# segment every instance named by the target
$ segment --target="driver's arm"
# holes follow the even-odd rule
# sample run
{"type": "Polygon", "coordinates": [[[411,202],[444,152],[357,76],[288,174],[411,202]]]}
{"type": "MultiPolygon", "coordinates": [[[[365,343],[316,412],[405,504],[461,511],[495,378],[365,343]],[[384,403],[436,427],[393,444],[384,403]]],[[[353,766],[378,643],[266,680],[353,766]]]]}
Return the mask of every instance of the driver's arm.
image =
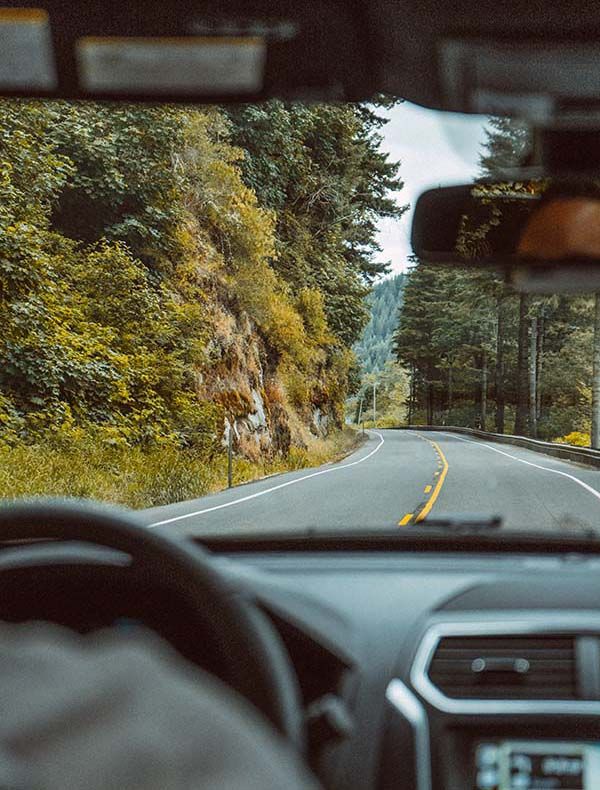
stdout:
{"type": "Polygon", "coordinates": [[[1,625],[0,630],[0,698],[3,704],[0,719],[0,786],[26,790],[195,790],[199,788],[226,790],[305,790],[316,787],[294,754],[252,708],[215,680],[183,662],[158,637],[143,631],[133,637],[113,630],[84,638],[64,629],[45,624],[1,625]]]}

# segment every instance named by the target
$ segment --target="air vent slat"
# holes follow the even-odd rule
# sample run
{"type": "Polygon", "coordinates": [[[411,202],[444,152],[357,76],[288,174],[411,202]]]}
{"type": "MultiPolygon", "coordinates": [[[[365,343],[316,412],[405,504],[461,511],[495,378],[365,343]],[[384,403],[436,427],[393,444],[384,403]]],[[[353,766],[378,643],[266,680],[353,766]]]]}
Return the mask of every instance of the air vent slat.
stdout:
{"type": "Polygon", "coordinates": [[[445,695],[452,698],[477,699],[577,699],[577,686],[575,652],[575,638],[571,636],[497,636],[482,636],[446,637],[441,639],[429,667],[429,678],[445,695]]]}
{"type": "MultiPolygon", "coordinates": [[[[500,678],[499,680],[486,683],[478,682],[470,683],[468,678],[463,677],[457,678],[451,675],[432,675],[431,679],[436,686],[451,687],[453,688],[460,685],[468,686],[474,690],[488,689],[492,687],[495,689],[515,688],[515,684],[503,682],[500,678]]],[[[553,689],[561,686],[565,688],[569,688],[573,685],[571,677],[556,677],[533,678],[530,680],[523,680],[517,688],[520,690],[524,689],[539,688],[548,688],[548,683],[552,684],[553,689]]]]}
{"type": "Polygon", "coordinates": [[[547,688],[527,688],[526,693],[515,694],[513,687],[495,687],[494,689],[478,688],[475,694],[473,687],[469,686],[462,687],[458,686],[453,689],[453,693],[446,695],[458,699],[482,699],[505,700],[540,700],[559,699],[568,700],[573,699],[570,687],[558,687],[549,694],[547,688]]]}
{"type": "MultiPolygon", "coordinates": [[[[532,658],[529,662],[542,672],[553,669],[560,671],[566,669],[571,669],[573,665],[572,659],[559,658],[555,660],[551,658],[532,658]]],[[[474,659],[482,657],[483,651],[480,651],[480,655],[475,657],[472,655],[467,658],[461,659],[448,659],[436,657],[436,666],[445,669],[449,668],[458,671],[462,669],[470,669],[474,659]]],[[[529,658],[523,653],[519,653],[519,658],[529,658]]],[[[494,650],[494,656],[498,658],[498,652],[494,650]]]]}
{"type": "MultiPolygon", "coordinates": [[[[479,648],[457,649],[448,650],[446,649],[439,650],[438,657],[441,659],[447,659],[452,660],[469,657],[478,650],[493,650],[496,655],[512,655],[516,647],[502,648],[492,648],[487,646],[483,646],[479,648]]],[[[521,654],[529,656],[541,660],[545,658],[552,659],[570,659],[572,654],[572,648],[567,650],[553,650],[541,649],[519,648],[521,654]]]]}

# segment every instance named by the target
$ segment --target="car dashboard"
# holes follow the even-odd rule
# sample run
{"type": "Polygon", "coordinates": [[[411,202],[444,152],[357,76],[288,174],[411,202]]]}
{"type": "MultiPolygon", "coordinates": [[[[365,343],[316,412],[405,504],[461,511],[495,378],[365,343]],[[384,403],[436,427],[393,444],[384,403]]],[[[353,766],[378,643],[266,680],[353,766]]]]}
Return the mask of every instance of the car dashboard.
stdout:
{"type": "Polygon", "coordinates": [[[488,551],[349,551],[269,550],[230,546],[210,545],[224,571],[250,590],[280,632],[298,677],[305,706],[311,766],[325,788],[379,790],[498,790],[506,788],[600,788],[600,555],[579,552],[488,551]]]}

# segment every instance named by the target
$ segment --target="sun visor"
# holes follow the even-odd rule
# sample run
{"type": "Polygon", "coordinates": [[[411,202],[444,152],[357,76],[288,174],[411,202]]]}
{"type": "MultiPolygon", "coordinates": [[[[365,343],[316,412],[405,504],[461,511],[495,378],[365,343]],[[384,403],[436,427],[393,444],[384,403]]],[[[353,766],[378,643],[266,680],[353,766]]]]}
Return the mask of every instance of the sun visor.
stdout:
{"type": "Polygon", "coordinates": [[[469,112],[492,114],[515,114],[541,125],[557,120],[572,120],[580,113],[590,118],[590,105],[600,102],[600,50],[597,45],[565,42],[542,44],[538,42],[497,42],[486,40],[448,40],[440,45],[440,74],[448,102],[469,112]]]}
{"type": "Polygon", "coordinates": [[[131,37],[84,37],[77,42],[77,57],[80,85],[86,92],[106,94],[137,93],[160,96],[210,94],[223,95],[256,94],[262,92],[266,51],[266,43],[263,37],[192,37],[151,38],[131,37]]]}
{"type": "Polygon", "coordinates": [[[219,4],[205,0],[126,0],[42,0],[27,8],[28,0],[0,0],[0,95],[109,100],[218,103],[259,101],[275,97],[287,100],[358,100],[374,92],[372,52],[360,9],[325,0],[220,0],[219,4]]]}
{"type": "Polygon", "coordinates": [[[0,8],[0,90],[16,91],[20,89],[37,89],[43,91],[50,91],[56,87],[57,79],[53,53],[49,16],[45,10],[32,8],[0,8]]]}

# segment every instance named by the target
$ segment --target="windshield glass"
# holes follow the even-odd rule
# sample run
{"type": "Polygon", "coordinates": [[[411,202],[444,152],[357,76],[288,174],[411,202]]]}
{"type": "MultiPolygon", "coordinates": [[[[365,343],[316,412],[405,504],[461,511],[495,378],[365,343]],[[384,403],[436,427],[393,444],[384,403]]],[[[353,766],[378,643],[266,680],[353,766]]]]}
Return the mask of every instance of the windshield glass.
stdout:
{"type": "Polygon", "coordinates": [[[235,108],[5,101],[0,104],[0,248],[0,497],[62,496],[87,497],[140,509],[147,524],[197,534],[426,528],[428,519],[501,518],[505,529],[553,530],[595,526],[600,507],[595,469],[551,452],[562,445],[590,447],[600,359],[600,308],[593,296],[535,297],[513,293],[498,274],[421,265],[409,247],[411,213],[419,193],[432,186],[472,181],[518,163],[526,152],[530,133],[522,123],[496,118],[446,115],[382,97],[375,104],[286,104],[278,101],[235,108]],[[501,441],[490,433],[534,438],[549,445],[501,441]]]}

